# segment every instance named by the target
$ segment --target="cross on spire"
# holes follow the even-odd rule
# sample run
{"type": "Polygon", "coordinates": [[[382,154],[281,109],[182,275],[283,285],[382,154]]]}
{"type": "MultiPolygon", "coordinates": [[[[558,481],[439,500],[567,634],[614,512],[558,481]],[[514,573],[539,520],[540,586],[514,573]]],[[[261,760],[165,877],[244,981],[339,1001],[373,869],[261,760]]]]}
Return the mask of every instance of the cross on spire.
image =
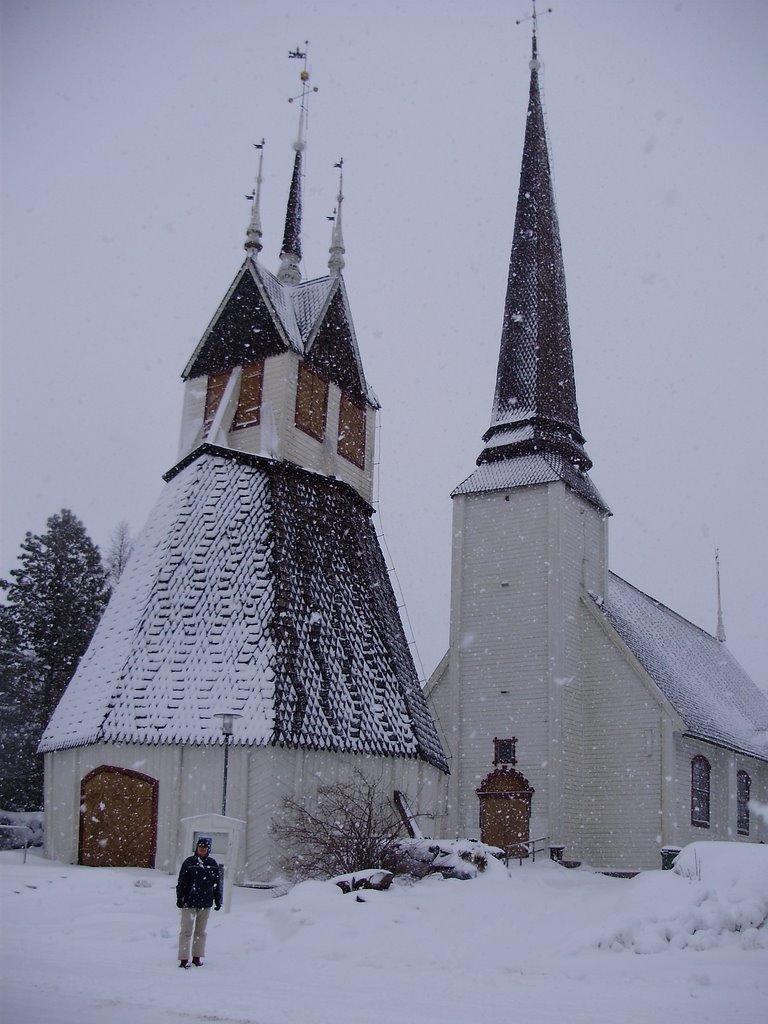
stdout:
{"type": "MultiPolygon", "coordinates": [[[[536,9],[536,0],[532,0],[532,13],[520,19],[516,20],[516,25],[520,25],[526,21],[532,20],[532,58],[530,64],[531,70],[538,70],[540,66],[538,59],[537,48],[537,37],[538,19],[539,15],[536,9]]],[[[553,8],[548,8],[541,12],[543,14],[552,13],[553,8]]]]}

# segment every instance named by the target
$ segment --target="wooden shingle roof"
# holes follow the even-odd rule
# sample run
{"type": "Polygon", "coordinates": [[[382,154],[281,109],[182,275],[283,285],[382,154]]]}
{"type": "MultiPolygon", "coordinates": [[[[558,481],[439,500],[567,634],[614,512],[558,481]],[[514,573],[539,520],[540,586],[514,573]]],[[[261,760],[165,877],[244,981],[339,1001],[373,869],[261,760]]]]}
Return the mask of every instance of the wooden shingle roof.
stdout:
{"type": "Polygon", "coordinates": [[[210,744],[222,742],[217,711],[240,713],[234,743],[254,745],[271,744],[393,756],[420,757],[445,770],[446,760],[417,678],[367,504],[347,485],[288,464],[205,445],[172,471],[90,645],[42,738],[41,752],[101,741],[210,744]]]}
{"type": "Polygon", "coordinates": [[[724,643],[611,572],[608,582],[608,592],[603,599],[595,599],[604,616],[684,722],[689,735],[768,761],[768,699],[743,670],[724,643]]]}

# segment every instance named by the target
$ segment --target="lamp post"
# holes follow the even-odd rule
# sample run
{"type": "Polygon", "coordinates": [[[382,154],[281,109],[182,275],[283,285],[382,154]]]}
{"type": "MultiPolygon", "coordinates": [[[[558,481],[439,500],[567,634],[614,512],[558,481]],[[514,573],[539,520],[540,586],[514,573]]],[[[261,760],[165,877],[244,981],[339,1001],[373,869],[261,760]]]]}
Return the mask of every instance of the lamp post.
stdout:
{"type": "Polygon", "coordinates": [[[223,782],[222,805],[222,816],[226,816],[227,795],[228,763],[229,747],[232,739],[234,722],[236,718],[242,717],[240,714],[231,712],[216,713],[214,716],[221,719],[221,725],[224,738],[224,763],[223,782]]]}

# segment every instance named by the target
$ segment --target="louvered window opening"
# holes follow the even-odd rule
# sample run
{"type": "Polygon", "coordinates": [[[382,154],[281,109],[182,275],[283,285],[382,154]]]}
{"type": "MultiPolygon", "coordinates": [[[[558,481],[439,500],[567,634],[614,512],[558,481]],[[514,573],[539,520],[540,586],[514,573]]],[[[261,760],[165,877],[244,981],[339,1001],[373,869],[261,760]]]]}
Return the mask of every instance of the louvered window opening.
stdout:
{"type": "Polygon", "coordinates": [[[232,429],[236,430],[260,424],[260,413],[262,398],[264,362],[260,361],[256,363],[243,367],[241,379],[238,403],[233,422],[232,429]]]}
{"type": "Polygon", "coordinates": [[[205,431],[209,429],[212,423],[223,395],[229,375],[229,370],[208,375],[204,417],[204,425],[205,431]]]}
{"type": "Polygon", "coordinates": [[[350,399],[346,394],[342,393],[340,406],[337,451],[344,458],[360,468],[365,469],[365,449],[366,415],[365,409],[350,399]]]}
{"type": "Polygon", "coordinates": [[[750,829],[750,812],[749,807],[751,783],[751,779],[748,773],[743,770],[739,770],[737,774],[737,831],[739,835],[749,835],[750,829]]]}
{"type": "Polygon", "coordinates": [[[324,440],[327,411],[328,393],[328,382],[308,368],[304,363],[300,363],[296,396],[295,425],[301,430],[320,441],[324,440]]]}
{"type": "Polygon", "coordinates": [[[691,824],[696,827],[709,828],[710,822],[710,776],[711,770],[709,762],[702,755],[697,755],[691,761],[691,824]]]}

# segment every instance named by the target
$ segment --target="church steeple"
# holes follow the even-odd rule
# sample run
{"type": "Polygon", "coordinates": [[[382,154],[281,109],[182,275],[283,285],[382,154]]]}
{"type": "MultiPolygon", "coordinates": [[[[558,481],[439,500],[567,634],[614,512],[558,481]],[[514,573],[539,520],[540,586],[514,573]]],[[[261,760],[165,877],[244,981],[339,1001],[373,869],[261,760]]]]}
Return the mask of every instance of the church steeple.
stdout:
{"type": "Polygon", "coordinates": [[[306,131],[310,75],[307,66],[307,42],[304,50],[297,49],[289,53],[289,58],[304,60],[300,76],[302,90],[298,97],[291,98],[300,100],[300,112],[298,134],[293,147],[295,151],[294,166],[287,207],[283,241],[277,278],[282,284],[295,285],[301,282],[300,264],[302,257],[301,241],[302,209],[301,179],[302,175],[302,154],[306,146],[306,131]]]}
{"type": "Polygon", "coordinates": [[[487,444],[477,463],[534,453],[563,455],[577,470],[585,472],[592,466],[584,447],[577,407],[564,270],[538,76],[540,66],[534,29],[527,120],[491,424],[483,439],[487,444]]]}
{"type": "Polygon", "coordinates": [[[302,154],[305,147],[304,130],[304,108],[301,110],[298,138],[294,144],[295,154],[293,171],[287,207],[283,241],[280,257],[280,265],[277,276],[279,281],[285,284],[298,284],[301,280],[300,262],[302,257],[301,242],[302,200],[301,192],[302,154]]]}

